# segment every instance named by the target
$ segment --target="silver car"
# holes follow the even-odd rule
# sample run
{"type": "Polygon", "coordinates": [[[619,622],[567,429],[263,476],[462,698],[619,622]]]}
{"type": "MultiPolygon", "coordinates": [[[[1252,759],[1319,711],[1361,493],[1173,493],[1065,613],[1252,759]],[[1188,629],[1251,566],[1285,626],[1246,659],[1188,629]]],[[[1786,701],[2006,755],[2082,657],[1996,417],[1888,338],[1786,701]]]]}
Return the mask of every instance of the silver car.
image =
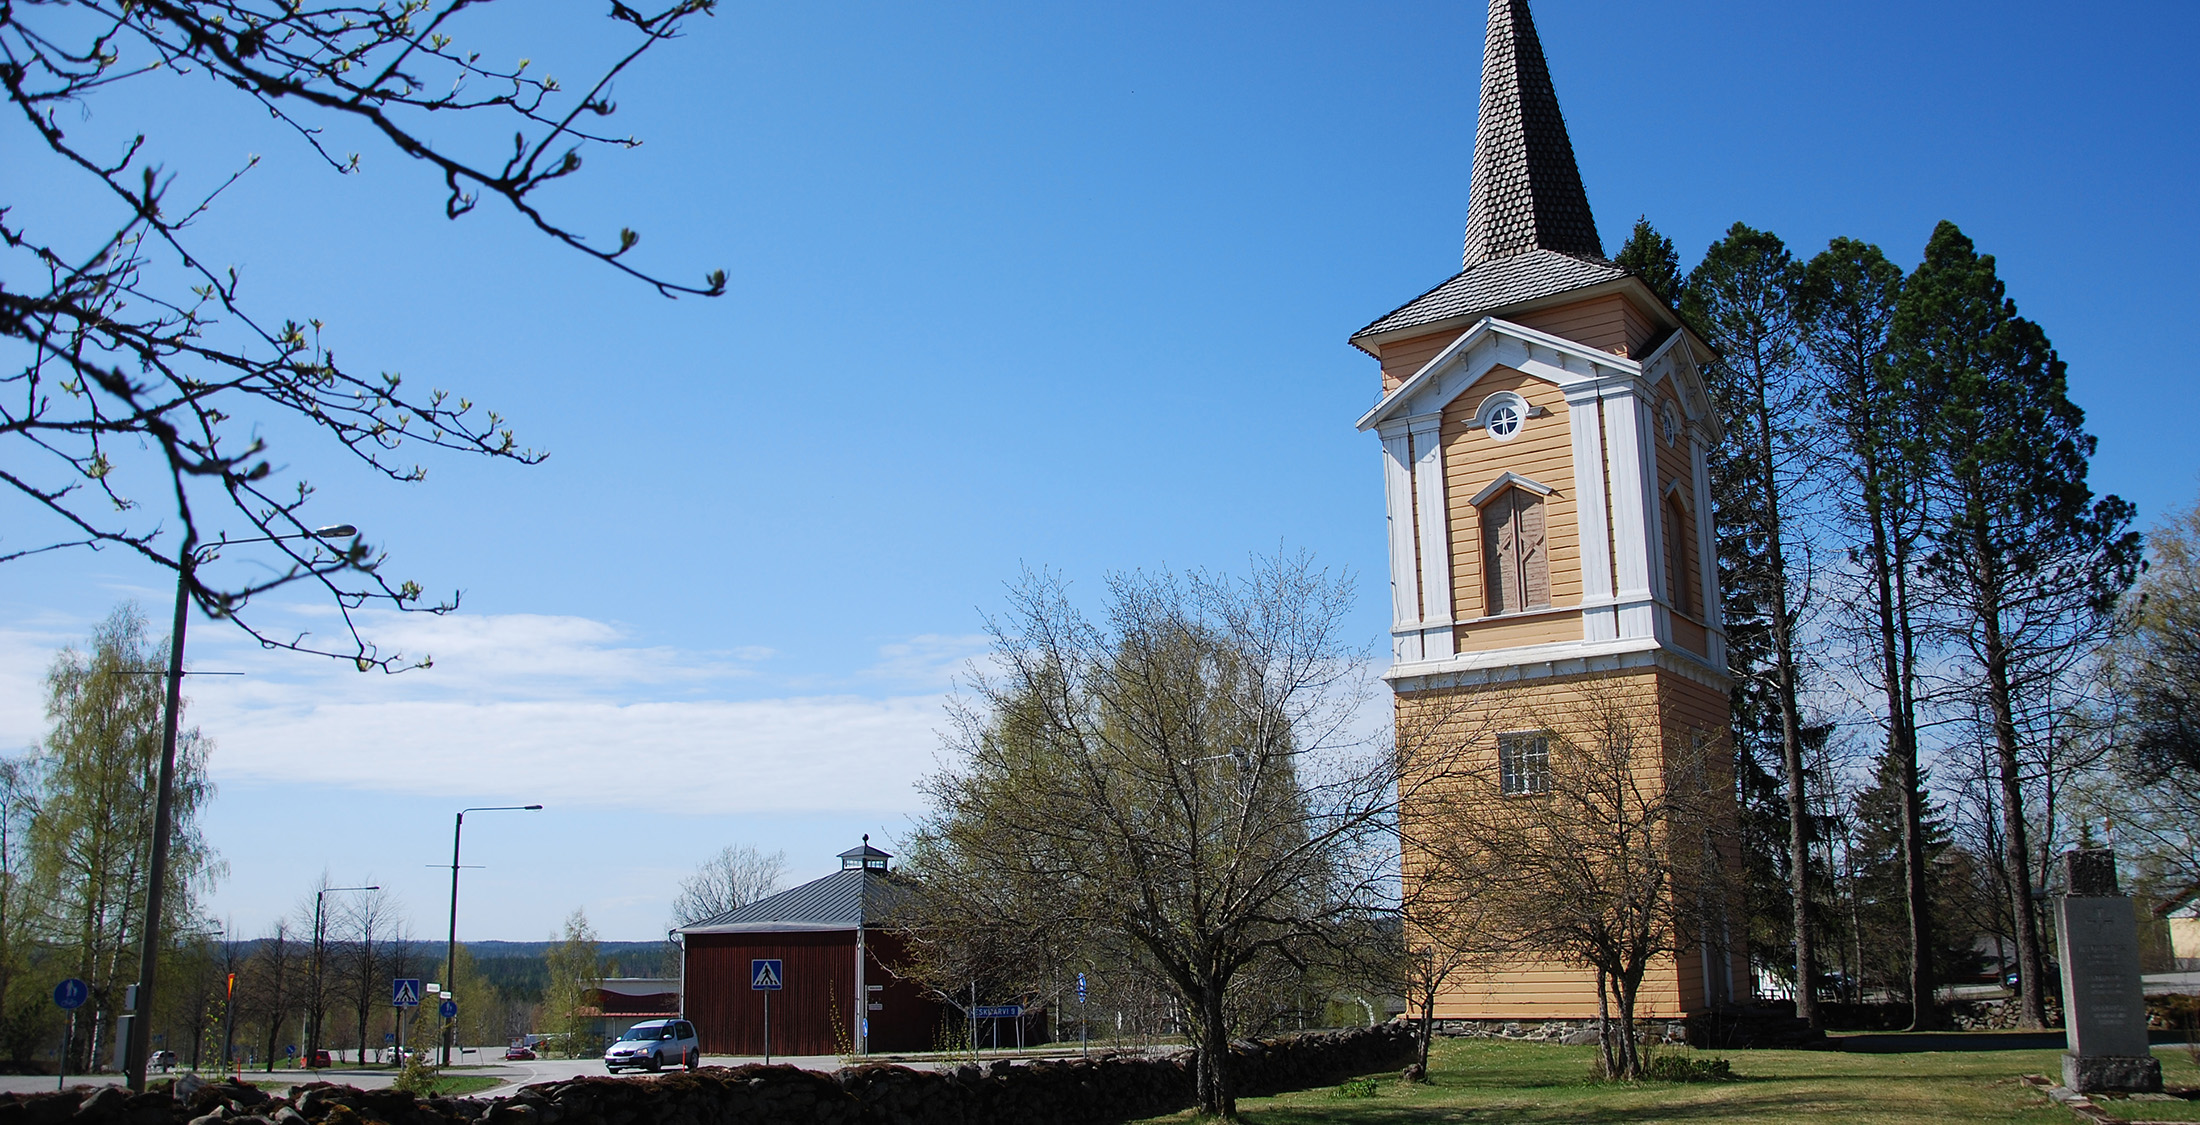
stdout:
{"type": "Polygon", "coordinates": [[[606,1052],[604,1059],[608,1071],[615,1073],[623,1069],[643,1069],[654,1072],[668,1065],[683,1065],[692,1070],[700,1065],[700,1042],[691,1023],[680,1019],[645,1021],[627,1030],[606,1052]]]}

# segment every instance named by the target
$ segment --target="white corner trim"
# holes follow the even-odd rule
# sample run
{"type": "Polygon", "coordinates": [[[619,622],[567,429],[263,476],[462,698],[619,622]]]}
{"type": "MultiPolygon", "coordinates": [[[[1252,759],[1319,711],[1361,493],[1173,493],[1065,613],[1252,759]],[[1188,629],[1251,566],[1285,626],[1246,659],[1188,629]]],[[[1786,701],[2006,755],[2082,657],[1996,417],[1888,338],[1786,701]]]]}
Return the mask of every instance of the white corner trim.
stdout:
{"type": "Polygon", "coordinates": [[[1424,658],[1451,655],[1452,634],[1448,624],[1453,615],[1452,560],[1448,534],[1450,521],[1439,416],[1430,416],[1427,426],[1414,425],[1411,432],[1415,460],[1413,476],[1417,499],[1420,591],[1419,608],[1425,631],[1423,640],[1424,658]]]}
{"type": "Polygon", "coordinates": [[[1383,434],[1382,449],[1390,560],[1390,574],[1394,625],[1405,625],[1419,622],[1421,616],[1415,579],[1415,565],[1410,443],[1409,433],[1402,426],[1383,434]]]}
{"type": "Polygon", "coordinates": [[[1517,486],[1540,495],[1550,495],[1556,491],[1551,487],[1511,471],[1506,471],[1474,495],[1469,504],[1478,508],[1507,487],[1517,486]]]}
{"type": "Polygon", "coordinates": [[[1500,356],[1497,348],[1473,359],[1471,376],[1459,384],[1454,394],[1462,392],[1491,367],[1504,365],[1554,383],[1570,383],[1615,375],[1633,379],[1640,378],[1644,370],[1640,363],[1557,336],[1487,316],[1455,340],[1382,399],[1356,422],[1356,429],[1364,431],[1382,424],[1442,377],[1485,340],[1494,338],[1513,345],[1512,354],[1500,356]],[[1553,353],[1548,359],[1536,355],[1537,348],[1553,353]]]}

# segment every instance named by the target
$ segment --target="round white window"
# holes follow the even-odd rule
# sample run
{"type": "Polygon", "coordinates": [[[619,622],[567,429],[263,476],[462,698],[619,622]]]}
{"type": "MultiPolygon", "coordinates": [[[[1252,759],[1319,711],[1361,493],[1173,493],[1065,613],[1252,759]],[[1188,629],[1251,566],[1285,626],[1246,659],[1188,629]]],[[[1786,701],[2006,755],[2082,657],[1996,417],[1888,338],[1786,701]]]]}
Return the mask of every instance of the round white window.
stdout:
{"type": "Polygon", "coordinates": [[[1520,432],[1528,415],[1528,409],[1524,401],[1512,393],[1501,393],[1493,396],[1482,405],[1480,419],[1487,433],[1496,440],[1509,440],[1520,432]]]}
{"type": "Polygon", "coordinates": [[[1680,431],[1680,422],[1678,413],[1670,399],[1662,403],[1660,415],[1661,427],[1665,443],[1669,446],[1676,444],[1680,431]]]}

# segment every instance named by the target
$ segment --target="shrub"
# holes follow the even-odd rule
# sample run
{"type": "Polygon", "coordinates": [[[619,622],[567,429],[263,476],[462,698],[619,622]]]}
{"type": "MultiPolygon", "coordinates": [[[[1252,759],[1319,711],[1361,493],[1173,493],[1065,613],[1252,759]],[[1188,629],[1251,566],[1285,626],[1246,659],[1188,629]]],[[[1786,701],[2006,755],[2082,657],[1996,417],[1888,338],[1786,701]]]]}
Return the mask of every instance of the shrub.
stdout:
{"type": "Polygon", "coordinates": [[[437,1079],[437,1071],[435,1067],[425,1062],[423,1054],[415,1054],[408,1057],[400,1073],[392,1083],[392,1088],[422,1098],[428,1097],[434,1093],[437,1079]]]}
{"type": "Polygon", "coordinates": [[[1729,1060],[1720,1057],[1700,1058],[1677,1054],[1656,1054],[1644,1060],[1643,1076],[1646,1080],[1672,1082],[1732,1081],[1734,1077],[1729,1060]]]}
{"type": "Polygon", "coordinates": [[[1376,1079],[1370,1076],[1350,1078],[1336,1086],[1334,1096],[1340,1098],[1371,1098],[1377,1096],[1378,1086],[1376,1079]]]}

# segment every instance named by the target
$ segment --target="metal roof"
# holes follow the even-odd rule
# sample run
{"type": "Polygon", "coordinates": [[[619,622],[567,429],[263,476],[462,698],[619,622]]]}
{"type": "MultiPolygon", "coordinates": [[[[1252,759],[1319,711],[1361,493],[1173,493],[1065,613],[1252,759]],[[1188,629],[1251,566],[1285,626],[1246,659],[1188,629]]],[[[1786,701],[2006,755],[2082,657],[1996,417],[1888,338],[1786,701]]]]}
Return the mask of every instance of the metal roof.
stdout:
{"type": "Polygon", "coordinates": [[[1602,258],[1603,251],[1547,65],[1526,0],[1490,0],[1467,223],[1462,260],[1463,268],[1538,248],[1581,257],[1602,258]]]}
{"type": "Polygon", "coordinates": [[[894,905],[912,892],[908,882],[895,874],[875,868],[850,867],[680,929],[683,934],[791,930],[850,929],[882,919],[894,905]]]}
{"type": "Polygon", "coordinates": [[[1626,269],[1599,259],[1587,259],[1539,248],[1524,253],[1479,262],[1354,333],[1352,339],[1453,319],[1476,316],[1509,306],[1629,277],[1626,269]]]}

